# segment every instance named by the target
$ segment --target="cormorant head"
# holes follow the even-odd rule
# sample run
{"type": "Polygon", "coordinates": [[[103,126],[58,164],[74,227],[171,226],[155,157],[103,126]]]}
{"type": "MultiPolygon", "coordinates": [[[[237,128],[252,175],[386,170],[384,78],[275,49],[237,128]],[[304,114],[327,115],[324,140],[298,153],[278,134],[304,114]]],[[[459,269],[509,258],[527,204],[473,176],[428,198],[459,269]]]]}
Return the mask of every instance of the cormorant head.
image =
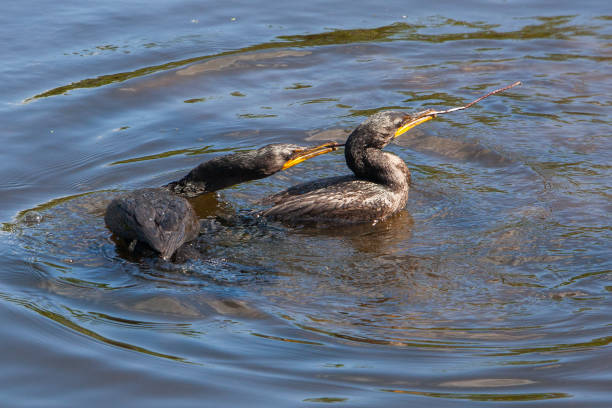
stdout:
{"type": "Polygon", "coordinates": [[[407,114],[403,112],[395,111],[382,111],[374,114],[358,126],[349,137],[347,144],[355,144],[360,146],[360,148],[374,148],[381,149],[391,142],[394,138],[406,132],[412,128],[433,118],[429,111],[425,111],[414,114],[407,114]]]}
{"type": "Polygon", "coordinates": [[[337,150],[337,148],[344,145],[334,142],[326,142],[324,144],[312,147],[304,147],[292,145],[270,145],[265,147],[274,147],[283,153],[279,155],[279,159],[283,162],[281,170],[284,170],[289,168],[304,161],[317,156],[323,154],[337,150]]]}
{"type": "Polygon", "coordinates": [[[250,162],[249,166],[261,173],[262,176],[268,176],[282,170],[285,170],[304,161],[322,154],[337,150],[337,148],[344,145],[333,142],[328,142],[321,145],[310,147],[305,147],[293,144],[270,144],[253,151],[247,153],[250,162]]]}

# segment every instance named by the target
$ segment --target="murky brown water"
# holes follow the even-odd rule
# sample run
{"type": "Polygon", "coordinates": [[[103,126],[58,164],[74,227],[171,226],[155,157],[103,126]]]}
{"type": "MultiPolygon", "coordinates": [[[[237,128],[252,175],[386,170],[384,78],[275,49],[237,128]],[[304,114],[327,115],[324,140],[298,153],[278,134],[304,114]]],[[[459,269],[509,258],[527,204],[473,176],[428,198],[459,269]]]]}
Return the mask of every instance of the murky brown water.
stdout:
{"type": "Polygon", "coordinates": [[[611,405],[612,271],[610,200],[611,19],[606,1],[580,3],[439,3],[436,7],[390,3],[382,7],[364,3],[217,6],[197,2],[52,6],[33,2],[10,5],[0,18],[5,60],[0,72],[4,85],[0,115],[3,140],[0,221],[0,253],[3,259],[0,282],[3,402],[10,406],[138,405],[159,406],[292,406],[332,403],[347,406],[497,406],[501,403],[526,406],[607,406],[611,405]],[[134,257],[117,250],[102,220],[106,203],[121,191],[164,184],[182,176],[193,166],[216,155],[275,142],[308,143],[319,140],[340,140],[370,113],[389,108],[414,110],[457,106],[518,79],[524,85],[463,111],[441,117],[415,129],[387,148],[407,161],[413,180],[407,209],[383,223],[342,228],[290,227],[275,223],[234,221],[261,207],[259,199],[302,181],[349,173],[341,152],[325,155],[271,177],[191,200],[204,222],[203,235],[182,253],[181,263],[134,257]]]}

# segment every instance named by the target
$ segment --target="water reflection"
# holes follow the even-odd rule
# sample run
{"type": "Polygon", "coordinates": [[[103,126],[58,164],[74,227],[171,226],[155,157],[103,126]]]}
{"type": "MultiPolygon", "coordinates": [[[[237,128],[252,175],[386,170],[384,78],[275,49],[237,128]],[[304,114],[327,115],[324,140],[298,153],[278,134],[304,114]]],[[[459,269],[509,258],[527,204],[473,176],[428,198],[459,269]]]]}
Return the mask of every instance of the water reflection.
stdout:
{"type": "MultiPolygon", "coordinates": [[[[216,71],[233,65],[238,61],[249,59],[265,59],[273,57],[300,56],[307,55],[311,52],[295,51],[266,52],[252,55],[241,55],[225,61],[226,55],[241,54],[264,50],[293,47],[297,48],[373,42],[378,43],[388,41],[411,41],[440,43],[459,40],[508,39],[524,40],[543,39],[566,39],[578,36],[594,35],[593,27],[577,25],[568,25],[574,16],[560,16],[558,17],[535,17],[541,24],[527,25],[516,31],[497,32],[493,30],[494,26],[464,22],[448,19],[438,24],[440,26],[462,26],[477,29],[473,32],[461,32],[449,34],[423,34],[419,31],[427,26],[398,23],[370,29],[337,30],[321,33],[305,35],[279,36],[278,41],[253,45],[241,49],[210,55],[200,56],[139,69],[135,71],[110,74],[78,81],[46,91],[25,100],[27,102],[41,98],[63,94],[75,89],[98,87],[117,82],[122,82],[154,73],[171,70],[202,61],[206,62],[193,65],[189,68],[175,71],[179,75],[191,75],[208,71],[216,71]],[[207,61],[214,58],[223,58],[219,60],[207,61]]],[[[159,86],[165,83],[162,79],[159,86]]]]}
{"type": "Polygon", "coordinates": [[[497,394],[491,393],[458,393],[436,392],[413,391],[393,389],[386,389],[381,391],[404,394],[408,394],[425,396],[437,398],[460,399],[475,401],[493,401],[498,402],[521,401],[531,401],[555,399],[572,397],[572,394],[562,393],[528,393],[520,394],[516,393],[508,394],[501,393],[497,394]]]}

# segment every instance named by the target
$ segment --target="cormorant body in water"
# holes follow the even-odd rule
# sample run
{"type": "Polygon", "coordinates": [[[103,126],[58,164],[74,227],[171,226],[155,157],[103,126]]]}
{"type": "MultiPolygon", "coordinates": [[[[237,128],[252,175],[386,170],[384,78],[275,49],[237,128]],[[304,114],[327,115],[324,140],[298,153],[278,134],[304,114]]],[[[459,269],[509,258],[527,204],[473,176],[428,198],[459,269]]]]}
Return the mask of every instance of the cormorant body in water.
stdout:
{"type": "Polygon", "coordinates": [[[153,188],[137,190],[114,199],[107,208],[105,216],[106,225],[117,236],[129,243],[132,250],[139,243],[144,243],[157,252],[165,259],[169,259],[182,244],[198,237],[200,228],[199,220],[190,203],[182,196],[193,197],[208,192],[212,192],[239,183],[266,177],[308,159],[337,149],[336,143],[327,143],[317,147],[307,148],[291,144],[271,144],[256,150],[217,157],[201,164],[180,180],[169,184],[161,188],[153,188]]]}
{"type": "Polygon", "coordinates": [[[347,223],[372,222],[384,219],[405,207],[408,196],[410,177],[409,169],[401,158],[391,153],[380,150],[395,138],[412,128],[432,118],[432,116],[409,115],[394,111],[387,111],[374,114],[356,128],[349,136],[345,145],[345,158],[348,166],[355,175],[328,178],[298,185],[265,200],[275,205],[259,214],[263,216],[288,222],[306,222],[347,223]]]}
{"type": "Polygon", "coordinates": [[[143,243],[160,254],[162,258],[169,259],[182,244],[198,237],[200,229],[200,222],[190,203],[186,199],[159,188],[150,188],[133,191],[113,200],[106,209],[105,220],[107,226],[114,234],[130,244],[130,249],[135,250],[137,243],[143,243]]]}

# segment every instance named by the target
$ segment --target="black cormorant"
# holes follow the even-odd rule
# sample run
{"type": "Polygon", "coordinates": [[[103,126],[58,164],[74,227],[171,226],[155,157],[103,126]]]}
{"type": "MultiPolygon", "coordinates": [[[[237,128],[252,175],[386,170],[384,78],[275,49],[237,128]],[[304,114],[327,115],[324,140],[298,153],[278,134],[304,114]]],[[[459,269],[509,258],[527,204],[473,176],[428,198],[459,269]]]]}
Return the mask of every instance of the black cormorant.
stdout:
{"type": "Polygon", "coordinates": [[[148,188],[134,191],[113,199],[106,209],[105,220],[107,226],[114,234],[130,244],[131,249],[136,248],[136,243],[143,243],[160,254],[162,258],[168,260],[182,244],[198,237],[200,229],[200,222],[190,203],[185,199],[160,188],[148,188]]]}
{"type": "Polygon", "coordinates": [[[410,172],[403,160],[394,154],[380,150],[395,138],[415,126],[433,118],[428,112],[412,115],[395,111],[386,111],[374,114],[358,126],[349,136],[345,145],[345,156],[348,167],[353,171],[354,175],[328,178],[298,185],[270,197],[266,201],[274,206],[259,213],[263,216],[288,222],[302,222],[351,223],[380,221],[405,207],[408,196],[410,172]]]}
{"type": "Polygon", "coordinates": [[[169,184],[161,188],[153,188],[137,190],[123,195],[115,199],[108,205],[105,216],[106,225],[117,236],[128,242],[133,249],[138,242],[146,244],[161,255],[165,259],[169,259],[181,245],[194,239],[198,236],[200,228],[199,220],[190,203],[182,196],[193,197],[208,192],[212,192],[239,183],[266,177],[308,159],[337,149],[338,144],[331,142],[319,146],[308,148],[290,144],[272,144],[252,151],[236,153],[215,158],[201,164],[180,180],[169,184]]]}

